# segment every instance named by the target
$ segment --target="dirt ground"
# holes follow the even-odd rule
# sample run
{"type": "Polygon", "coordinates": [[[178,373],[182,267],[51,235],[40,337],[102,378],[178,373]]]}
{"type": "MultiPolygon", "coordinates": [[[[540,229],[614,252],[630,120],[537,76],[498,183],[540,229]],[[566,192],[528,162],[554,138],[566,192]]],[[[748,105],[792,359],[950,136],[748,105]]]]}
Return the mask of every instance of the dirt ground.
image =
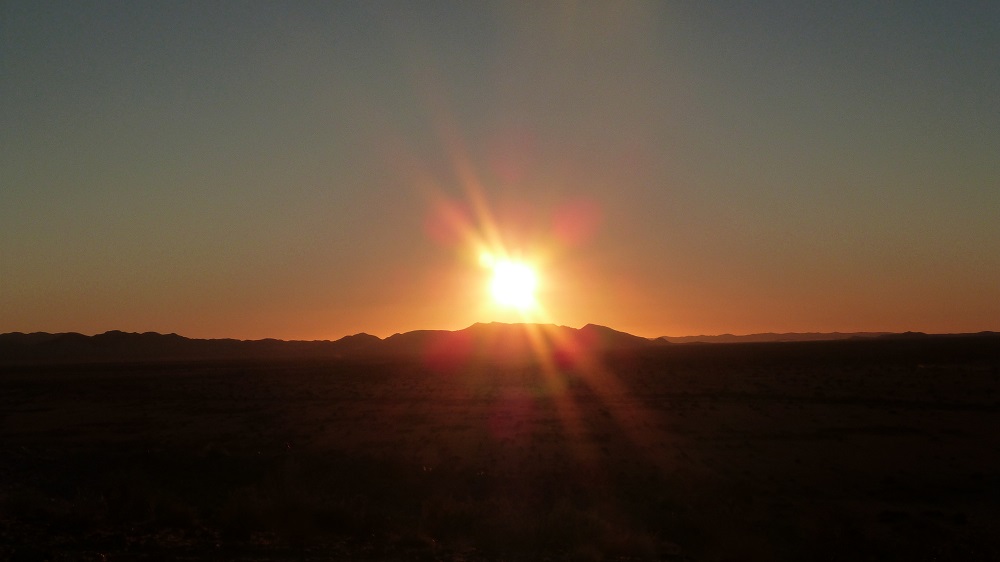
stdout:
{"type": "Polygon", "coordinates": [[[714,361],[712,352],[678,361],[666,350],[562,366],[548,361],[431,366],[416,360],[308,360],[0,366],[0,560],[1000,560],[1000,377],[995,363],[876,361],[714,361]]]}

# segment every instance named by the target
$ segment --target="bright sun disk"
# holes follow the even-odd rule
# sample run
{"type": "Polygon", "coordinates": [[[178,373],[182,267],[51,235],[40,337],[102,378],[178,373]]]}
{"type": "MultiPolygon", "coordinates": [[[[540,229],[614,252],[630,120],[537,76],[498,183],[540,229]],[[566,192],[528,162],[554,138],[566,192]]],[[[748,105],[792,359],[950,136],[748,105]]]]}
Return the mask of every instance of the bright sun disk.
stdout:
{"type": "Polygon", "coordinates": [[[535,290],[537,286],[537,278],[533,269],[524,263],[507,260],[497,260],[492,264],[493,276],[490,286],[491,292],[496,302],[501,305],[524,311],[535,306],[535,290]]]}

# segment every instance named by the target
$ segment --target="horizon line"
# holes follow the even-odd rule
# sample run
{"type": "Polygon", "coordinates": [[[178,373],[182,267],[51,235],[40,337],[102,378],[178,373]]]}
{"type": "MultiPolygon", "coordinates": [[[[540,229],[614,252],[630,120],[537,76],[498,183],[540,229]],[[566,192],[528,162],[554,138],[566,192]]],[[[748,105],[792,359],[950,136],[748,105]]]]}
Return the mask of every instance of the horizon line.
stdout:
{"type": "Polygon", "coordinates": [[[73,334],[90,337],[113,333],[134,334],[138,335],[153,334],[168,336],[172,335],[194,340],[214,340],[259,341],[271,340],[290,342],[334,342],[344,338],[362,335],[371,336],[383,341],[395,335],[417,332],[458,332],[480,325],[489,325],[496,324],[512,326],[524,325],[547,326],[577,330],[592,326],[609,329],[649,340],[666,339],[716,338],[725,337],[742,338],[758,336],[828,336],[885,335],[914,334],[937,335],[954,335],[998,333],[997,330],[958,331],[948,332],[933,332],[909,329],[901,331],[877,330],[844,331],[840,330],[826,331],[774,331],[739,333],[727,332],[715,334],[663,335],[655,336],[643,336],[608,326],[591,322],[576,327],[548,322],[521,322],[479,321],[457,329],[433,328],[419,328],[412,330],[394,332],[384,337],[364,331],[346,334],[336,338],[325,338],[313,339],[270,337],[251,338],[229,337],[196,337],[186,336],[177,332],[163,332],[154,330],[132,331],[113,329],[90,333],[74,331],[13,331],[0,333],[0,335],[17,334],[48,334],[52,335],[73,334]]]}

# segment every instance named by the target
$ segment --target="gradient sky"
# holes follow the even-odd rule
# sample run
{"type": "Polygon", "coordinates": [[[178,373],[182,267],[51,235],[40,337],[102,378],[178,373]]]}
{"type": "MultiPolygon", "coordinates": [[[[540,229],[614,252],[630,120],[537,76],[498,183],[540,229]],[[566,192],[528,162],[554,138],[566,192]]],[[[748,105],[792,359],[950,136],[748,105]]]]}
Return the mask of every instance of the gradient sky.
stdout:
{"type": "Polygon", "coordinates": [[[193,337],[332,339],[362,331],[381,336],[419,328],[459,329],[477,321],[513,319],[490,305],[474,239],[497,232],[506,249],[538,263],[546,320],[575,327],[592,322],[646,336],[784,331],[1000,331],[1000,6],[999,2],[597,2],[589,3],[269,2],[58,2],[1,0],[0,5],[0,331],[170,331],[193,337]]]}

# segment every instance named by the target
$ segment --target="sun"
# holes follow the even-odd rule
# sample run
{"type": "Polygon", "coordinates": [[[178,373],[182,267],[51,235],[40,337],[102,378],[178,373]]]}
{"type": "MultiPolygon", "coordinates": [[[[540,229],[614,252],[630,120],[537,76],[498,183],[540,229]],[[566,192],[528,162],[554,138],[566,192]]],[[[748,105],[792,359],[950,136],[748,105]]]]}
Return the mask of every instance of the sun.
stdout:
{"type": "Polygon", "coordinates": [[[483,260],[488,263],[494,273],[490,283],[490,291],[496,303],[504,307],[511,308],[524,312],[535,308],[537,303],[535,293],[538,283],[538,278],[533,268],[526,263],[504,259],[495,259],[487,258],[483,260]]]}

